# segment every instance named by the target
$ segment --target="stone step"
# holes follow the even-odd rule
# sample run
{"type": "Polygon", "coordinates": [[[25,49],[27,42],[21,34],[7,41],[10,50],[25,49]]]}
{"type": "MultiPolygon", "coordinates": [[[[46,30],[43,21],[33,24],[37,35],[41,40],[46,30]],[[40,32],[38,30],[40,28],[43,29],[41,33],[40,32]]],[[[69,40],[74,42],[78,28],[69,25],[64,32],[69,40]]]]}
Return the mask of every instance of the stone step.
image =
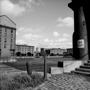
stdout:
{"type": "Polygon", "coordinates": [[[86,68],[77,68],[74,70],[79,71],[90,72],[90,69],[86,68]]]}
{"type": "Polygon", "coordinates": [[[90,60],[88,60],[87,63],[90,63],[90,60]]]}
{"type": "Polygon", "coordinates": [[[90,69],[90,66],[86,65],[82,65],[84,66],[80,66],[80,68],[85,68],[90,69]]]}
{"type": "Polygon", "coordinates": [[[84,63],[85,66],[90,66],[90,63],[84,63]]]}
{"type": "Polygon", "coordinates": [[[78,71],[73,71],[70,73],[74,73],[83,75],[90,76],[90,72],[78,71]]]}

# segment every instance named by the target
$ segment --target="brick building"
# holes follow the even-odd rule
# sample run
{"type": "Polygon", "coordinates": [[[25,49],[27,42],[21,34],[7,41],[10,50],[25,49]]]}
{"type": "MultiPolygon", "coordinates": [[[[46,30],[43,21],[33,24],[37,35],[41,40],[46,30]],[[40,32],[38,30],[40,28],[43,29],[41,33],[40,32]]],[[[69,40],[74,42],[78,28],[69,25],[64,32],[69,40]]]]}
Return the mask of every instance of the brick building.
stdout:
{"type": "Polygon", "coordinates": [[[6,57],[10,57],[15,55],[15,51],[16,43],[15,45],[16,41],[16,25],[10,18],[5,15],[1,15],[3,16],[0,16],[0,56],[1,58],[6,57]]]}
{"type": "Polygon", "coordinates": [[[34,54],[34,46],[22,45],[16,45],[16,53],[19,52],[22,54],[28,55],[26,54],[28,53],[34,54]]]}
{"type": "Polygon", "coordinates": [[[50,54],[59,55],[63,55],[64,52],[66,52],[66,49],[57,48],[53,48],[51,49],[50,50],[50,54]]]}

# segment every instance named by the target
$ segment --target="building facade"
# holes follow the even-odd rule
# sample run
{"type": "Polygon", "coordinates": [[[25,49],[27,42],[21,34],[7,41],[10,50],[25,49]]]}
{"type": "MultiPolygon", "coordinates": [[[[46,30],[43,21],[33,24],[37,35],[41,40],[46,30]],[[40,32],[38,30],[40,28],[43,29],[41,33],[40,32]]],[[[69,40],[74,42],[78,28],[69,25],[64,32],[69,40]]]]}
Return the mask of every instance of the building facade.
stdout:
{"type": "Polygon", "coordinates": [[[25,54],[26,57],[28,53],[34,54],[34,46],[22,45],[16,45],[16,53],[18,53],[18,52],[22,54],[25,54]]]}
{"type": "Polygon", "coordinates": [[[46,52],[46,54],[51,56],[56,55],[63,55],[63,53],[67,51],[66,49],[56,48],[44,48],[46,52]]]}
{"type": "Polygon", "coordinates": [[[3,16],[0,16],[0,57],[8,57],[15,56],[15,51],[16,43],[15,45],[16,41],[16,25],[10,18],[5,15],[1,15],[3,16]]]}
{"type": "Polygon", "coordinates": [[[72,48],[68,48],[67,50],[67,54],[72,55],[73,55],[73,49],[72,48]]]}
{"type": "Polygon", "coordinates": [[[50,50],[50,54],[59,55],[63,55],[64,52],[66,52],[66,49],[57,48],[53,48],[51,49],[50,50]]]}

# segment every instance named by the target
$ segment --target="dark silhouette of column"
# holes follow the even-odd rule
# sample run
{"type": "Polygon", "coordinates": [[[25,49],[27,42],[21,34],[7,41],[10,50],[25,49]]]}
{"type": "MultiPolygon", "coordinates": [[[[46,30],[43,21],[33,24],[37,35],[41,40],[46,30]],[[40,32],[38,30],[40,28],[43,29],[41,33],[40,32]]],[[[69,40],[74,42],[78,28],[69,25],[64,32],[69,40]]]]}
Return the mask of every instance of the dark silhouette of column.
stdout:
{"type": "Polygon", "coordinates": [[[83,2],[82,1],[84,0],[75,1],[77,0],[72,0],[72,1],[69,5],[69,6],[74,12],[74,26],[73,41],[73,56],[75,59],[79,59],[83,60],[84,59],[88,59],[88,39],[87,35],[88,37],[87,32],[86,20],[84,11],[83,2]]]}
{"type": "Polygon", "coordinates": [[[83,7],[85,16],[87,29],[88,42],[88,51],[89,55],[88,53],[89,57],[89,61],[90,59],[90,8],[89,10],[90,6],[89,0],[83,0],[83,7]]]}

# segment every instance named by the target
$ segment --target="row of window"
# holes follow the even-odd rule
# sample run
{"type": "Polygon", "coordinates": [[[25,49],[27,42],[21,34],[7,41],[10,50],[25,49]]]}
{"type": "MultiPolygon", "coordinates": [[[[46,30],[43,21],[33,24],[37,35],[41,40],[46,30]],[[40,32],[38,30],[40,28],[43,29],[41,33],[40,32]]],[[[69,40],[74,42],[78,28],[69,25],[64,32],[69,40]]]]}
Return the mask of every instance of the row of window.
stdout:
{"type": "MultiPolygon", "coordinates": [[[[9,29],[5,28],[4,29],[4,48],[7,48],[7,30],[9,29]]],[[[11,45],[10,46],[12,50],[13,37],[13,30],[11,30],[11,45]]],[[[0,27],[0,36],[1,38],[3,28],[0,27]]],[[[1,43],[1,39],[0,37],[0,41],[1,43]]]]}

